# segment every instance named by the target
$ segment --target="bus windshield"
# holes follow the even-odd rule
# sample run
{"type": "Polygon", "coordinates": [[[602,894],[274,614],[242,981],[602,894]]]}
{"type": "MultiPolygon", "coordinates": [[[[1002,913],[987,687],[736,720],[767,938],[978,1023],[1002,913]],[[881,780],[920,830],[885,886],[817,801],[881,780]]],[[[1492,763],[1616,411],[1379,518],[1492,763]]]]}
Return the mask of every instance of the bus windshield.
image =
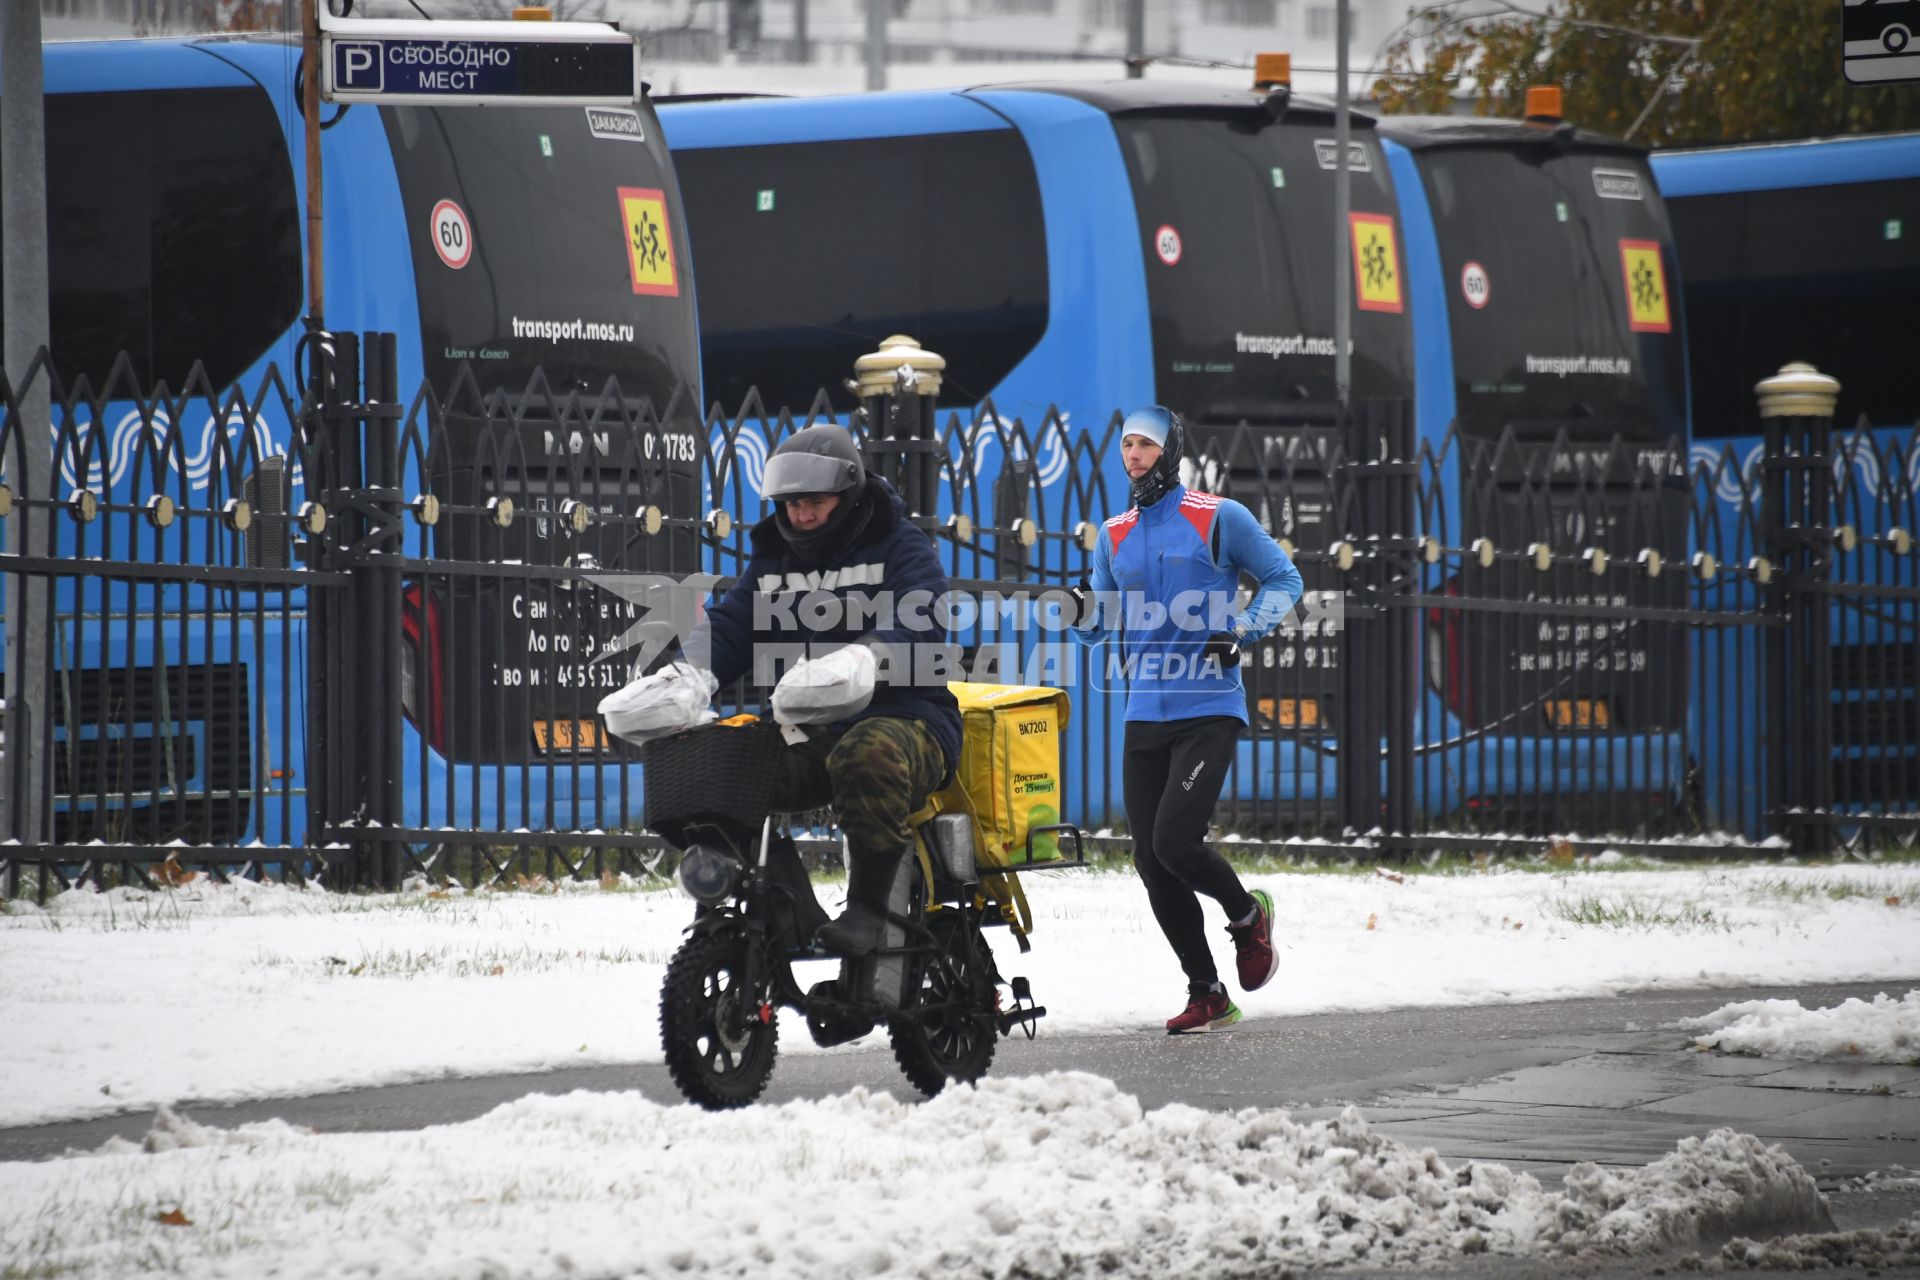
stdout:
{"type": "Polygon", "coordinates": [[[443,395],[467,360],[485,390],[523,391],[535,369],[543,371],[555,396],[574,391],[597,397],[613,376],[628,402],[648,398],[661,407],[681,388],[689,405],[698,405],[698,349],[690,263],[679,196],[652,108],[438,109],[401,106],[382,108],[398,171],[420,301],[420,326],[426,377],[443,395]]]}
{"type": "MultiPolygon", "coordinates": [[[[1275,425],[1333,421],[1335,404],[1333,214],[1335,152],[1332,126],[1301,123],[1268,124],[1257,116],[1129,113],[1114,118],[1133,187],[1146,268],[1159,399],[1197,423],[1275,425]]],[[[1350,147],[1357,255],[1366,265],[1354,277],[1352,398],[1411,395],[1410,301],[1400,278],[1402,244],[1391,186],[1377,142],[1359,133],[1350,147]]]]}
{"type": "Polygon", "coordinates": [[[1434,148],[1418,153],[1437,235],[1447,299],[1460,427],[1489,438],[1511,427],[1521,439],[1548,439],[1564,427],[1580,438],[1658,440],[1685,435],[1685,394],[1678,284],[1664,209],[1643,159],[1630,153],[1598,154],[1531,144],[1524,147],[1434,148]]]}
{"type": "MultiPolygon", "coordinates": [[[[1331,422],[1334,394],[1332,185],[1335,156],[1331,125],[1254,125],[1247,116],[1129,113],[1114,120],[1137,205],[1154,329],[1154,380],[1162,402],[1201,424],[1331,422]]],[[[1351,146],[1357,249],[1366,261],[1354,304],[1354,400],[1374,395],[1409,395],[1413,359],[1400,268],[1402,249],[1390,181],[1376,141],[1362,133],[1351,146]]]]}

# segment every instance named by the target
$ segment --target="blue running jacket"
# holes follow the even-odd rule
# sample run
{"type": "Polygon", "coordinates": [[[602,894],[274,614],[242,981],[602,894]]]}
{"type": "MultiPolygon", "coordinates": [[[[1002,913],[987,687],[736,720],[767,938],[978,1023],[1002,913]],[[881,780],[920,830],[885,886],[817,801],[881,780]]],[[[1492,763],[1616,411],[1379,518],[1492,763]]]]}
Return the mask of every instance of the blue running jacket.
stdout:
{"type": "Polygon", "coordinates": [[[1228,633],[1244,644],[1267,636],[1288,616],[1303,594],[1302,576],[1287,554],[1242,503],[1176,486],[1151,507],[1131,509],[1106,521],[1095,550],[1090,582],[1097,605],[1092,625],[1075,630],[1076,637],[1096,647],[1094,687],[1113,688],[1124,680],[1128,687],[1126,721],[1169,721],[1221,715],[1249,720],[1240,668],[1202,660],[1203,646],[1211,634],[1228,633]],[[1258,580],[1259,588],[1244,611],[1232,608],[1242,572],[1258,580]]]}

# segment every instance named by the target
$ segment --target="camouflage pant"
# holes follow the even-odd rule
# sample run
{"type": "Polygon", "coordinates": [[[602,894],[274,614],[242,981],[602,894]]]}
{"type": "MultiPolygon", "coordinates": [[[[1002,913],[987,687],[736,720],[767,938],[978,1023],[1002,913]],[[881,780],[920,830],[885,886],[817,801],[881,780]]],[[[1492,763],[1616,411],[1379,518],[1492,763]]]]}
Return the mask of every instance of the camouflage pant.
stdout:
{"type": "Polygon", "coordinates": [[[860,720],[843,729],[837,726],[809,730],[808,740],[787,749],[785,774],[775,789],[773,802],[775,810],[794,811],[831,806],[847,838],[850,854],[897,853],[912,841],[909,819],[941,783],[947,764],[936,740],[920,720],[902,717],[874,717],[860,720]]]}

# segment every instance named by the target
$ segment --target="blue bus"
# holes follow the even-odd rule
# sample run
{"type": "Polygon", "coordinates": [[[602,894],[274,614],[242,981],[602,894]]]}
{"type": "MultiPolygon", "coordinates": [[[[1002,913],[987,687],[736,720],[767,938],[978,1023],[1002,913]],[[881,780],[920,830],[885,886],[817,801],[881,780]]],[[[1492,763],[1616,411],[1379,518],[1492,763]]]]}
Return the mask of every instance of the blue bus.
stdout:
{"type": "MultiPolygon", "coordinates": [[[[404,485],[470,511],[502,491],[537,513],[544,492],[590,491],[595,468],[608,472],[607,500],[640,470],[663,511],[685,518],[699,511],[698,337],[679,189],[650,103],[623,108],[322,107],[326,322],[331,331],[395,333],[394,382],[412,415],[404,485]],[[643,464],[628,439],[558,427],[570,397],[648,420],[643,464]],[[639,265],[627,245],[636,217],[659,230],[660,260],[639,265]]],[[[279,38],[208,38],[48,44],[44,61],[56,493],[135,511],[164,495],[174,508],[257,512],[251,521],[55,520],[60,555],[288,570],[304,547],[283,518],[309,500],[292,421],[305,368],[306,185],[296,43],[279,38]]],[[[309,592],[292,582],[255,589],[60,578],[55,585],[55,839],[289,845],[306,836],[309,592]]],[[[405,584],[404,788],[409,826],[494,829],[617,826],[601,801],[629,781],[588,735],[553,730],[591,720],[603,688],[559,677],[617,619],[546,577],[484,584],[420,572],[405,584]]],[[[404,554],[651,571],[698,569],[701,553],[690,528],[647,539],[535,517],[502,528],[471,514],[406,524],[404,554]]],[[[610,663],[591,677],[618,685],[627,675],[610,663]]]]}
{"type": "MultiPolygon", "coordinates": [[[[1912,556],[1896,553],[1899,532],[1915,532],[1920,484],[1920,392],[1909,377],[1920,298],[1920,134],[1820,139],[1657,153],[1652,162],[1671,209],[1688,317],[1695,463],[1713,477],[1721,517],[1709,531],[1722,547],[1721,561],[1761,554],[1749,514],[1759,503],[1763,443],[1754,385],[1791,362],[1807,362],[1840,382],[1834,426],[1834,522],[1854,530],[1854,546],[1839,548],[1836,579],[1873,586],[1920,586],[1912,556]]],[[[1920,612],[1911,601],[1836,595],[1832,614],[1834,697],[1830,795],[1841,812],[1920,809],[1920,612]]],[[[1704,744],[1708,801],[1721,814],[1753,826],[1772,805],[1758,752],[1763,674],[1758,639],[1750,635],[1706,654],[1700,676],[1745,705],[1748,733],[1713,734],[1704,744]]],[[[1754,587],[1742,581],[1724,588],[1726,608],[1752,607],[1754,587]]]]}
{"type": "MultiPolygon", "coordinates": [[[[1240,497],[1304,559],[1309,592],[1336,593],[1342,580],[1322,555],[1344,534],[1327,463],[1337,431],[1333,272],[1350,272],[1354,287],[1351,403],[1398,397],[1414,403],[1418,440],[1457,472],[1473,440],[1505,446],[1519,469],[1548,451],[1603,476],[1611,442],[1627,441],[1629,472],[1685,437],[1684,366],[1666,220],[1642,151],[1562,127],[1352,118],[1352,262],[1333,261],[1336,148],[1332,105],[1268,85],[1249,91],[1158,81],[1016,85],[840,98],[662,102],[661,115],[682,185],[700,288],[704,386],[729,411],[757,388],[763,408],[811,406],[823,377],[895,333],[909,333],[948,360],[940,406],[961,418],[1024,424],[1034,487],[999,486],[1050,506],[1058,529],[1094,502],[1094,519],[1126,505],[1116,448],[1092,494],[1071,465],[1077,438],[1104,439],[1123,408],[1154,400],[1181,411],[1206,458],[1191,479],[1240,497]],[[1659,308],[1633,312],[1633,268],[1658,277],[1659,308]],[[1495,292],[1463,302],[1457,282],[1470,265],[1495,292]]],[[[1431,652],[1404,656],[1431,677],[1420,715],[1432,750],[1416,782],[1427,814],[1469,811],[1520,790],[1670,796],[1676,784],[1676,729],[1664,712],[1685,666],[1669,644],[1555,642],[1550,656],[1636,651],[1638,667],[1512,678],[1518,640],[1434,619],[1431,652]]],[[[1286,809],[1294,826],[1326,826],[1334,814],[1341,681],[1339,643],[1298,624],[1261,649],[1248,681],[1256,733],[1244,741],[1230,796],[1286,809]]],[[[1443,541],[1644,549],[1673,533],[1592,505],[1598,483],[1572,488],[1556,535],[1543,524],[1526,540],[1499,501],[1462,503],[1457,480],[1437,516],[1443,541]]],[[[1092,812],[1117,812],[1118,778],[1087,777],[1092,812]]],[[[1019,507],[990,513],[1006,529],[1019,507]]]]}
{"type": "MultiPolygon", "coordinates": [[[[1526,122],[1462,117],[1383,117],[1379,126],[1407,225],[1407,273],[1413,312],[1420,440],[1436,450],[1450,425],[1450,456],[1436,456],[1431,471],[1447,515],[1431,522],[1460,548],[1484,539],[1503,557],[1488,567],[1469,556],[1427,566],[1421,586],[1428,597],[1496,596],[1606,609],[1685,607],[1687,383],[1683,318],[1668,218],[1644,148],[1575,128],[1545,102],[1526,122]],[[1649,550],[1677,572],[1652,578],[1629,569],[1649,550]],[[1587,572],[1589,551],[1603,552],[1617,568],[1602,577],[1587,572]],[[1550,556],[1544,571],[1515,552],[1550,556]]],[[[1427,809],[1457,814],[1493,831],[1552,830],[1603,834],[1672,827],[1684,783],[1688,661],[1684,628],[1669,623],[1448,609],[1426,610],[1422,650],[1421,758],[1415,775],[1427,809]]]]}

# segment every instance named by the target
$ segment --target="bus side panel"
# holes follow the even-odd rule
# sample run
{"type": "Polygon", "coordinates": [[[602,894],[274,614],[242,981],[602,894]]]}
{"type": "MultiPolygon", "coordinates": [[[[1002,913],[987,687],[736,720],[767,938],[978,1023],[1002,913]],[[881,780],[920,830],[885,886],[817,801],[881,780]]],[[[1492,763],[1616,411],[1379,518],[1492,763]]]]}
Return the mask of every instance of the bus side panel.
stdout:
{"type": "MultiPolygon", "coordinates": [[[[1021,417],[1032,429],[1054,404],[1069,415],[1069,422],[1099,438],[1110,414],[1150,402],[1154,394],[1150,319],[1146,299],[1146,280],[1133,197],[1111,122],[1104,112],[1056,94],[998,92],[977,95],[1018,127],[1031,152],[1045,210],[1051,310],[1047,332],[1039,346],[993,392],[995,406],[1004,417],[1021,417]]],[[[1126,493],[1125,475],[1114,450],[1107,478],[1110,494],[1126,493]]]]}
{"type": "MultiPolygon", "coordinates": [[[[1415,439],[1438,447],[1458,413],[1451,335],[1439,246],[1425,185],[1410,150],[1384,137],[1382,142],[1401,207],[1411,301],[1415,374],[1415,439]]],[[[1443,779],[1447,752],[1421,753],[1415,775],[1416,807],[1425,814],[1445,813],[1459,804],[1459,795],[1448,797],[1443,779]]],[[[1422,693],[1416,704],[1415,731],[1420,741],[1431,741],[1424,728],[1431,725],[1439,733],[1449,732],[1449,720],[1438,692],[1423,678],[1418,680],[1422,693]]],[[[1446,467],[1440,472],[1446,512],[1459,512],[1458,467],[1446,467]]],[[[1425,652],[1428,641],[1423,635],[1416,646],[1415,661],[1425,652]]],[[[1456,539],[1458,531],[1448,530],[1443,536],[1456,539]]]]}
{"type": "MultiPolygon", "coordinates": [[[[1000,92],[977,95],[1012,121],[1028,144],[1039,183],[1046,224],[1050,307],[1048,328],[1041,342],[992,393],[995,407],[1005,419],[1020,418],[1033,433],[1051,405],[1062,413],[1069,438],[1104,439],[1111,415],[1154,400],[1154,364],[1144,262],[1131,186],[1110,117],[1084,104],[1053,94],[1000,92]]],[[[1091,683],[1076,696],[1076,717],[1085,724],[1083,743],[1109,761],[1117,759],[1124,734],[1124,685],[1100,680],[1098,652],[1082,668],[1091,683]]],[[[1092,758],[1083,758],[1073,772],[1082,816],[1119,814],[1123,808],[1117,771],[1091,768],[1092,758]]],[[[1129,485],[1117,446],[1107,450],[1103,485],[1107,509],[1092,512],[1095,521],[1124,510],[1130,504],[1129,485]]],[[[1063,475],[1059,480],[1061,510],[1071,510],[1073,487],[1095,485],[1093,476],[1063,475]]],[[[1051,437],[1038,449],[1042,480],[1075,467],[1055,465],[1051,437]]]]}

